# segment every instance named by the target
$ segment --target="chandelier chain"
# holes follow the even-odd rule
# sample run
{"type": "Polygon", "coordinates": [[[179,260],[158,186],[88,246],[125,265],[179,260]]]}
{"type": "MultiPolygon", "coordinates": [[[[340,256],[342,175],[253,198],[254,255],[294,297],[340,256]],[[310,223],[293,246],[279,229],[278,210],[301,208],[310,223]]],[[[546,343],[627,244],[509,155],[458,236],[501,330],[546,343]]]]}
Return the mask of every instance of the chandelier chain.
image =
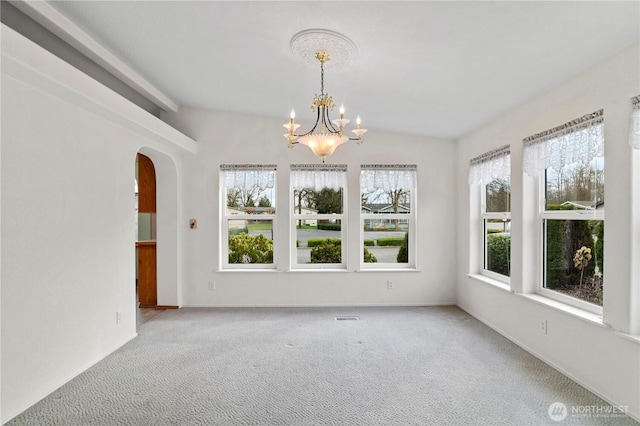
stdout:
{"type": "Polygon", "coordinates": [[[321,96],[324,97],[324,63],[325,62],[321,61],[321,96]]]}
{"type": "Polygon", "coordinates": [[[324,63],[330,60],[331,58],[328,52],[321,50],[315,53],[316,58],[320,63],[321,73],[321,90],[319,96],[316,92],[311,105],[311,110],[316,113],[316,121],[311,130],[305,133],[297,133],[295,131],[301,126],[295,122],[295,111],[292,109],[290,116],[289,122],[282,125],[289,131],[284,135],[287,139],[289,148],[292,148],[294,144],[302,143],[310,148],[318,157],[322,158],[323,164],[326,157],[332,155],[336,148],[349,140],[354,140],[361,144],[362,136],[367,130],[362,128],[359,115],[356,121],[356,129],[352,130],[356,137],[350,138],[344,135],[344,125],[350,122],[344,116],[344,106],[340,105],[340,115],[338,119],[331,120],[328,112],[333,110],[335,106],[333,98],[324,92],[324,63]],[[320,125],[320,133],[315,133],[318,125],[320,125]]]}

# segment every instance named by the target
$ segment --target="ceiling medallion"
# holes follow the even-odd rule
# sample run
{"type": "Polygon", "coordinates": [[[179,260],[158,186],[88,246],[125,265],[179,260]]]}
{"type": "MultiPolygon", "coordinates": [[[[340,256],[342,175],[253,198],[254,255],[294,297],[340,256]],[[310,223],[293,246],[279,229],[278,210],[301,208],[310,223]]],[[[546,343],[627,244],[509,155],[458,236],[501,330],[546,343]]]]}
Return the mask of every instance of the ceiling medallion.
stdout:
{"type": "Polygon", "coordinates": [[[315,155],[321,158],[324,163],[326,157],[332,155],[336,148],[349,140],[354,140],[362,144],[362,135],[368,130],[361,127],[361,121],[358,115],[356,122],[356,129],[352,130],[356,137],[350,138],[344,135],[344,128],[350,121],[344,117],[345,109],[342,104],[339,109],[339,118],[331,120],[329,114],[335,107],[333,98],[324,92],[324,71],[328,64],[332,63],[334,69],[346,64],[357,56],[357,50],[355,44],[347,37],[333,31],[320,29],[312,29],[299,32],[291,39],[291,48],[293,53],[311,63],[320,63],[321,75],[320,95],[316,94],[312,102],[311,110],[317,114],[315,125],[307,133],[295,133],[300,126],[295,121],[295,110],[291,110],[289,122],[282,125],[289,131],[284,136],[288,141],[289,148],[293,148],[294,144],[301,143],[310,148],[315,155]]]}
{"type": "Polygon", "coordinates": [[[325,64],[326,69],[337,69],[344,66],[355,59],[358,54],[356,46],[349,38],[337,32],[325,29],[308,29],[299,32],[292,37],[290,44],[291,49],[293,53],[304,61],[311,65],[316,65],[315,54],[319,51],[329,52],[332,62],[325,64]]]}

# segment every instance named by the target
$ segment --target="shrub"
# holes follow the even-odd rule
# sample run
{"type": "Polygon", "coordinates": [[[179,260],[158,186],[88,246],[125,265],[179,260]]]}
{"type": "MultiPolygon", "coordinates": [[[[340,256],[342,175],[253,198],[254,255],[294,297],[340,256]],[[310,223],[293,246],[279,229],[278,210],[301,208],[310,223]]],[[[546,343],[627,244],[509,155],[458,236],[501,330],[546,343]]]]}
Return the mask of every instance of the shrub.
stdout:
{"type": "Polygon", "coordinates": [[[365,239],[364,242],[364,246],[373,246],[375,245],[375,241],[371,239],[365,239]]]}
{"type": "Polygon", "coordinates": [[[315,247],[320,245],[328,241],[329,242],[334,245],[340,246],[341,244],[341,239],[337,238],[323,238],[321,239],[309,239],[307,243],[308,248],[309,247],[315,247]]]}
{"type": "Polygon", "coordinates": [[[229,228],[228,232],[229,236],[235,235],[246,234],[248,233],[248,229],[245,225],[245,227],[239,228],[235,227],[231,228],[229,228]]]}
{"type": "Polygon", "coordinates": [[[507,236],[497,235],[490,235],[487,240],[487,270],[510,277],[510,242],[511,238],[507,236]]]}
{"type": "MultiPolygon", "coordinates": [[[[317,245],[314,241],[314,246],[311,251],[311,258],[310,263],[341,263],[341,240],[327,238],[319,241],[317,245]]],[[[364,263],[377,263],[377,258],[364,246],[364,263]]]]}
{"type": "Polygon", "coordinates": [[[549,220],[547,224],[546,250],[547,254],[546,267],[546,288],[553,289],[567,283],[565,271],[568,267],[565,263],[563,255],[563,234],[566,221],[562,220],[549,220]]]}
{"type": "MultiPolygon", "coordinates": [[[[590,248],[594,248],[594,242],[592,236],[593,231],[591,227],[590,221],[578,220],[547,220],[547,264],[546,287],[552,289],[561,288],[567,286],[579,286],[581,275],[592,276],[594,271],[595,262],[591,262],[583,271],[573,267],[573,257],[576,251],[583,246],[590,248]]],[[[598,253],[596,248],[596,257],[602,257],[601,253],[598,253]]]]}
{"type": "Polygon", "coordinates": [[[397,263],[408,263],[408,233],[405,233],[405,236],[403,240],[397,255],[397,263]]]}
{"type": "Polygon", "coordinates": [[[364,249],[364,263],[377,263],[377,259],[365,246],[364,249]]]}
{"type": "Polygon", "coordinates": [[[377,245],[380,246],[401,246],[404,240],[404,238],[380,238],[378,239],[377,240],[377,245]]]}
{"type": "Polygon", "coordinates": [[[324,223],[318,222],[317,227],[318,230],[325,230],[340,231],[341,229],[341,224],[328,223],[324,223]]]}
{"type": "Polygon", "coordinates": [[[310,263],[341,263],[341,245],[339,239],[325,239],[320,241],[320,243],[313,246],[310,255],[310,263]],[[333,243],[337,240],[337,244],[333,243]]]}
{"type": "Polygon", "coordinates": [[[247,234],[234,235],[229,237],[229,264],[252,263],[273,263],[273,242],[261,234],[255,236],[247,234]]]}

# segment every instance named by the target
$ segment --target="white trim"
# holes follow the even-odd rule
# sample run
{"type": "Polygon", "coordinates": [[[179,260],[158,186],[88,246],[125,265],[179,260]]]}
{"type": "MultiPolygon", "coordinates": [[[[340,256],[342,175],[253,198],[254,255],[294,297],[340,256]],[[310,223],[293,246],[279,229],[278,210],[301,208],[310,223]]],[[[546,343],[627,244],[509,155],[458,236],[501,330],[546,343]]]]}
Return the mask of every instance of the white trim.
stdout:
{"type": "MultiPolygon", "coordinates": [[[[515,293],[519,296],[565,313],[577,318],[582,319],[604,328],[608,328],[608,326],[603,323],[602,314],[588,311],[575,306],[546,296],[541,294],[531,294],[515,293]]],[[[567,298],[572,299],[574,298],[571,298],[567,296],[567,298]]]]}
{"type": "MultiPolygon", "coordinates": [[[[497,279],[489,276],[484,273],[478,274],[470,273],[466,275],[470,278],[482,282],[508,292],[513,293],[513,291],[508,283],[501,279],[497,279]]],[[[493,274],[496,275],[503,277],[498,274],[493,274]]]]}
{"type": "Polygon", "coordinates": [[[88,76],[80,73],[72,66],[34,43],[2,23],[1,29],[2,55],[2,74],[13,78],[57,98],[70,103],[114,124],[148,138],[191,153],[197,153],[198,147],[197,142],[147,112],[88,76]]]}
{"type": "MultiPolygon", "coordinates": [[[[599,306],[582,300],[541,286],[536,295],[550,301],[552,300],[561,304],[564,306],[569,306],[579,310],[579,311],[596,315],[602,318],[603,308],[599,306]]],[[[530,296],[536,296],[533,294],[527,294],[530,296]]]]}
{"type": "Polygon", "coordinates": [[[93,38],[46,1],[27,1],[9,0],[9,2],[24,13],[99,65],[135,90],[163,110],[177,112],[179,106],[171,99],[93,38]]]}
{"type": "MultiPolygon", "coordinates": [[[[377,171],[400,170],[411,174],[411,187],[409,190],[409,211],[402,213],[362,213],[362,202],[358,203],[360,211],[358,253],[358,271],[376,271],[389,270],[393,271],[414,270],[418,270],[418,246],[417,242],[418,236],[418,203],[417,196],[418,190],[417,186],[418,178],[416,165],[386,165],[369,164],[361,166],[359,173],[359,194],[361,195],[363,189],[372,190],[363,185],[363,176],[368,173],[374,173],[377,171]],[[402,263],[384,262],[368,263],[364,263],[364,242],[365,238],[364,223],[367,220],[393,220],[397,219],[401,221],[408,222],[408,263],[402,263]]],[[[376,187],[374,192],[380,190],[380,187],[376,187]]]]}
{"type": "MultiPolygon", "coordinates": [[[[630,242],[630,254],[629,259],[636,259],[640,258],[640,150],[632,150],[630,157],[631,165],[630,199],[631,203],[631,210],[629,231],[631,235],[630,242]]],[[[630,276],[629,291],[630,309],[629,332],[634,335],[640,335],[640,262],[636,262],[630,261],[630,276]]]]}
{"type": "Polygon", "coordinates": [[[506,285],[510,290],[510,276],[503,275],[486,269],[482,269],[479,275],[488,280],[494,281],[498,283],[506,285]]]}
{"type": "Polygon", "coordinates": [[[615,334],[621,337],[626,340],[630,341],[637,344],[640,344],[640,335],[635,335],[616,331],[615,334]]]}
{"type": "MultiPolygon", "coordinates": [[[[221,223],[220,224],[219,255],[217,272],[224,271],[243,271],[252,270],[257,271],[278,270],[277,262],[279,249],[279,244],[277,241],[277,211],[275,206],[274,213],[248,214],[250,213],[227,214],[228,209],[226,196],[227,184],[226,173],[239,173],[243,171],[249,171],[255,173],[273,174],[273,190],[277,189],[277,177],[275,165],[241,164],[221,164],[219,172],[219,203],[221,223]],[[270,263],[254,263],[250,264],[238,263],[229,263],[229,222],[233,220],[246,221],[253,221],[258,220],[271,221],[271,240],[273,244],[273,261],[270,263]]],[[[274,191],[274,205],[277,205],[278,194],[274,191]]]]}
{"type": "Polygon", "coordinates": [[[45,389],[41,392],[38,392],[36,397],[25,403],[22,408],[20,408],[9,413],[3,424],[7,424],[14,418],[21,414],[25,410],[39,402],[50,395],[61,387],[99,363],[100,362],[110,355],[114,353],[139,336],[137,332],[128,337],[121,343],[117,344],[105,351],[105,354],[89,360],[85,363],[78,367],[73,369],[71,373],[65,376],[54,385],[45,389]]]}
{"type": "MultiPolygon", "coordinates": [[[[619,405],[613,399],[602,393],[597,389],[585,382],[583,375],[577,375],[559,365],[556,360],[548,355],[537,351],[533,349],[508,333],[499,328],[485,318],[466,306],[459,303],[455,305],[482,323],[495,331],[517,345],[537,358],[541,360],[583,387],[602,399],[612,405],[619,405]]],[[[639,413],[628,411],[626,414],[633,419],[640,421],[639,413]]],[[[532,300],[534,300],[524,295],[519,295],[532,300]]],[[[596,321],[595,325],[600,325],[596,321]]]]}
{"type": "MultiPolygon", "coordinates": [[[[479,267],[480,275],[484,275],[490,279],[503,283],[510,287],[510,276],[499,274],[486,268],[488,261],[488,241],[487,220],[502,220],[505,225],[507,221],[511,224],[511,205],[509,205],[509,211],[501,212],[486,212],[487,202],[487,186],[500,177],[495,177],[492,181],[488,182],[480,181],[480,201],[481,205],[480,222],[482,232],[480,234],[482,251],[481,256],[482,261],[479,267]]],[[[509,156],[510,162],[510,156],[509,145],[498,149],[492,157],[494,160],[497,155],[509,156]],[[502,154],[499,153],[502,149],[502,154]]],[[[511,174],[507,176],[501,176],[503,179],[508,177],[509,187],[509,194],[511,194],[511,174]]],[[[510,237],[509,260],[509,265],[511,265],[511,239],[510,237]]],[[[509,204],[511,204],[511,198],[509,198],[509,204]]]]}
{"type": "MultiPolygon", "coordinates": [[[[289,186],[289,227],[290,231],[289,250],[289,268],[286,272],[294,272],[301,271],[305,272],[314,271],[328,272],[328,271],[351,272],[348,268],[348,248],[349,244],[347,231],[348,221],[348,217],[347,213],[348,207],[347,166],[343,164],[334,165],[328,164],[293,164],[289,166],[291,171],[289,186]],[[328,214],[299,214],[295,213],[295,201],[294,192],[297,188],[292,175],[296,172],[311,172],[316,175],[323,173],[339,173],[343,175],[334,182],[341,181],[341,185],[337,190],[342,190],[342,213],[328,214]],[[339,220],[341,224],[340,234],[341,246],[341,263],[328,263],[324,264],[318,263],[298,263],[297,229],[296,224],[298,220],[304,220],[308,221],[317,220],[339,220]]],[[[315,183],[322,183],[323,179],[318,178],[315,183]]],[[[317,188],[314,190],[320,190],[324,188],[317,188]]]]}

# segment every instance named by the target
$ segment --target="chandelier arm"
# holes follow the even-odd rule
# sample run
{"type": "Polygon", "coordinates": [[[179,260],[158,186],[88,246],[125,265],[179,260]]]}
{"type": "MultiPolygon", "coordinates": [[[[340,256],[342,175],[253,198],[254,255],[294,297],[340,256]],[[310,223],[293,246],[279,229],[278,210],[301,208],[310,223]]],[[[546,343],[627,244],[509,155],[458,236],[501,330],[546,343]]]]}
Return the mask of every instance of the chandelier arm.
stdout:
{"type": "Polygon", "coordinates": [[[323,113],[322,120],[322,121],[326,129],[331,133],[337,134],[341,132],[340,131],[334,127],[334,126],[329,116],[328,112],[325,108],[323,113]]]}
{"type": "Polygon", "coordinates": [[[299,137],[306,136],[312,134],[315,130],[320,122],[320,116],[321,112],[319,107],[317,110],[317,116],[316,121],[313,127],[307,132],[303,134],[297,134],[293,136],[299,137]]]}

